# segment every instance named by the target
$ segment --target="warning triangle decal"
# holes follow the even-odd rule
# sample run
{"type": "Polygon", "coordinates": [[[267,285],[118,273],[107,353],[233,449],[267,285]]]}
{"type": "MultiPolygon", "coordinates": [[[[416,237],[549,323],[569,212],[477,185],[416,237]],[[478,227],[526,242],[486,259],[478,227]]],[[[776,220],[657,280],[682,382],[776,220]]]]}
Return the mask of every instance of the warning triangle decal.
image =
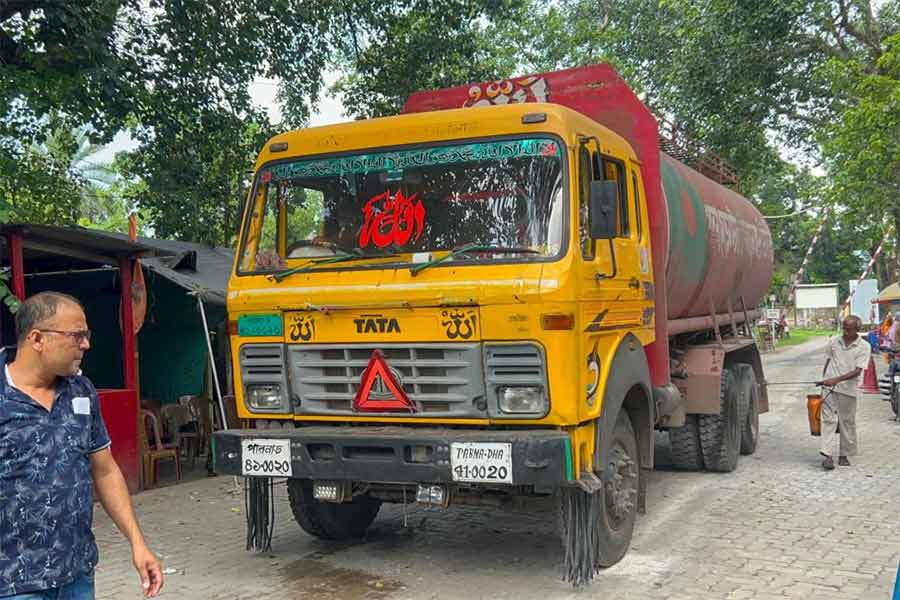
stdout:
{"type": "Polygon", "coordinates": [[[387,364],[381,350],[375,349],[366,368],[361,377],[361,383],[353,403],[353,411],[366,412],[398,412],[413,413],[417,411],[415,404],[410,400],[404,391],[400,382],[387,364]]]}

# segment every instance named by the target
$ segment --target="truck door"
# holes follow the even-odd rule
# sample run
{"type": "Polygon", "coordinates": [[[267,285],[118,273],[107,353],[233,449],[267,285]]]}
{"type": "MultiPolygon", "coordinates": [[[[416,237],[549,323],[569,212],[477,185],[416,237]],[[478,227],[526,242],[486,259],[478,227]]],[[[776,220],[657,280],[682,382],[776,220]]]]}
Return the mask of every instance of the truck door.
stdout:
{"type": "Polygon", "coordinates": [[[586,302],[604,302],[610,313],[609,324],[616,322],[622,325],[641,322],[633,315],[641,313],[642,305],[634,301],[644,299],[642,279],[649,279],[649,261],[641,258],[640,244],[642,225],[634,192],[635,188],[628,176],[633,176],[636,183],[635,168],[627,171],[624,162],[613,157],[602,155],[583,144],[579,153],[579,224],[580,268],[583,291],[581,298],[586,302]],[[591,180],[611,180],[617,182],[619,189],[619,216],[618,235],[612,240],[595,240],[590,238],[588,231],[588,192],[591,180]]]}
{"type": "Polygon", "coordinates": [[[582,356],[586,357],[585,386],[588,395],[586,417],[596,414],[599,410],[599,397],[591,398],[592,390],[598,397],[603,391],[595,389],[599,381],[599,371],[606,356],[610,356],[616,341],[623,333],[640,329],[646,301],[642,277],[641,252],[639,242],[640,229],[636,215],[633,188],[629,181],[629,172],[624,161],[601,154],[590,143],[581,145],[579,152],[579,220],[579,250],[576,258],[580,276],[580,326],[582,333],[582,356]],[[613,180],[619,184],[619,223],[617,236],[611,240],[595,240],[590,237],[588,223],[588,196],[591,180],[613,180]]]}

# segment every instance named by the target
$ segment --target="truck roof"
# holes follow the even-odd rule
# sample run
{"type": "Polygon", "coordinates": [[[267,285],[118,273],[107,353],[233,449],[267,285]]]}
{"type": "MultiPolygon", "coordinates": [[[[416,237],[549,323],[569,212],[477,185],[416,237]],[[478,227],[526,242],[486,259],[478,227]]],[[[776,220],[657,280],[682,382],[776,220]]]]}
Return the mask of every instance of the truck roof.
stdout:
{"type": "MultiPolygon", "coordinates": [[[[374,150],[412,144],[478,138],[500,135],[523,133],[522,116],[533,113],[545,113],[546,121],[524,126],[526,132],[531,127],[536,132],[550,132],[602,130],[601,145],[604,151],[637,160],[631,146],[618,134],[578,112],[562,105],[549,103],[528,103],[437,111],[391,116],[288,131],[274,136],[265,144],[257,159],[257,169],[268,161],[361,150],[374,150]],[[287,143],[286,150],[272,152],[271,146],[278,143],[287,143]]],[[[567,139],[565,143],[572,143],[574,139],[567,139]]]]}

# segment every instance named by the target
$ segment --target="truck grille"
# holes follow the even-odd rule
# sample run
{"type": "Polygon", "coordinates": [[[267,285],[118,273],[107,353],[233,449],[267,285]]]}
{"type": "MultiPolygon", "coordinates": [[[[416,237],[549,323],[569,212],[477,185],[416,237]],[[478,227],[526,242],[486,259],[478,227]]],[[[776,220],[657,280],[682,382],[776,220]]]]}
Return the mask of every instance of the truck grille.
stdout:
{"type": "Polygon", "coordinates": [[[288,390],[287,385],[284,361],[284,344],[247,344],[240,347],[240,367],[241,381],[244,388],[245,405],[250,412],[281,413],[290,413],[290,398],[284,398],[282,408],[263,411],[255,411],[246,401],[246,391],[249,386],[256,384],[279,384],[281,390],[288,390]]]}
{"type": "Polygon", "coordinates": [[[500,389],[506,386],[542,387],[545,394],[549,394],[545,357],[541,347],[533,343],[495,343],[485,345],[484,351],[486,370],[486,390],[490,413],[493,418],[513,418],[517,416],[504,414],[499,408],[499,397],[500,389]]]}
{"type": "Polygon", "coordinates": [[[480,345],[476,344],[422,344],[343,345],[296,345],[288,347],[288,358],[294,394],[300,399],[298,414],[311,415],[353,415],[352,404],[359,387],[362,374],[366,368],[375,349],[380,350],[389,366],[401,374],[403,390],[417,407],[419,416],[483,418],[487,415],[480,345]]]}
{"type": "Polygon", "coordinates": [[[281,380],[284,366],[282,344],[253,344],[242,346],[240,352],[240,361],[242,373],[242,379],[245,383],[249,380],[268,382],[281,380]]]}

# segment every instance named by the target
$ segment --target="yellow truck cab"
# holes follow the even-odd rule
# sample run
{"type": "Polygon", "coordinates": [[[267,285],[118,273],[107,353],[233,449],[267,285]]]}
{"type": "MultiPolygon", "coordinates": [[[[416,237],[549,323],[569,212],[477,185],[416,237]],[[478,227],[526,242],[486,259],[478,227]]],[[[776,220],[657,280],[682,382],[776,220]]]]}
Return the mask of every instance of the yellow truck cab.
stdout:
{"type": "Polygon", "coordinates": [[[686,402],[666,369],[664,381],[653,382],[648,351],[659,336],[656,283],[644,167],[631,144],[613,130],[573,109],[533,95],[497,105],[428,111],[288,132],[270,139],[258,157],[228,292],[237,412],[247,427],[215,434],[215,470],[257,481],[286,477],[295,519],[307,532],[329,540],[362,536],[383,502],[415,501],[447,507],[453,501],[560,495],[568,547],[590,545],[587,561],[568,569],[572,582],[585,582],[597,567],[615,564],[626,552],[644,488],[640,468],[652,468],[654,427],[686,423],[686,402]],[[584,501],[598,493],[601,503],[584,501]]]}

